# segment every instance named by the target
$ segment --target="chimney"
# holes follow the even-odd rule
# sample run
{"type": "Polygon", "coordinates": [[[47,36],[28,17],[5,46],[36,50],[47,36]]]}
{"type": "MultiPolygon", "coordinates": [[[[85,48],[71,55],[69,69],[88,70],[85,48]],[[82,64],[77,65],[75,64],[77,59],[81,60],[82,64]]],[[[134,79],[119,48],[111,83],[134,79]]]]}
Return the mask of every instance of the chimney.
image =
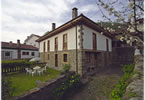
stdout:
{"type": "Polygon", "coordinates": [[[9,44],[12,45],[12,41],[11,40],[9,44]]]}
{"type": "Polygon", "coordinates": [[[72,19],[76,18],[78,15],[78,10],[77,12],[78,9],[77,8],[73,8],[72,11],[72,19]]]}
{"type": "Polygon", "coordinates": [[[52,30],[54,30],[56,25],[54,24],[56,23],[52,23],[52,30]]]}
{"type": "Polygon", "coordinates": [[[20,40],[17,40],[17,46],[20,46],[20,40]]]}

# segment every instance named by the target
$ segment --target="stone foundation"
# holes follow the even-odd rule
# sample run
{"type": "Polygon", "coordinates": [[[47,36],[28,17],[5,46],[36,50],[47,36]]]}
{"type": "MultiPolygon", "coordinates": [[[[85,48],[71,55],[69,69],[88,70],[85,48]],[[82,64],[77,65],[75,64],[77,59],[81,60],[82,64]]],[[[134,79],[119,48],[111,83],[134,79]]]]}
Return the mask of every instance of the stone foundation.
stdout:
{"type": "Polygon", "coordinates": [[[81,75],[81,76],[92,70],[97,69],[110,65],[112,61],[111,58],[112,60],[112,53],[110,52],[105,52],[101,51],[103,52],[98,51],[100,52],[95,51],[95,52],[90,50],[86,50],[80,51],[82,50],[77,50],[78,54],[77,53],[78,57],[77,62],[76,64],[76,50],[66,50],[64,51],[50,52],[40,53],[40,57],[45,59],[41,59],[44,60],[42,61],[48,63],[49,67],[52,68],[56,69],[57,70],[61,70],[63,69],[63,65],[66,64],[70,64],[71,66],[71,71],[74,71],[81,75]],[[55,66],[55,54],[59,55],[58,56],[58,66],[55,66]],[[64,62],[63,59],[63,54],[67,54],[68,56],[67,62],[64,62]],[[88,52],[90,55],[90,61],[88,61],[88,55],[89,57],[88,52]],[[49,55],[49,60],[48,57],[48,53],[49,55]],[[77,64],[78,62],[78,66],[77,68],[77,64]]]}

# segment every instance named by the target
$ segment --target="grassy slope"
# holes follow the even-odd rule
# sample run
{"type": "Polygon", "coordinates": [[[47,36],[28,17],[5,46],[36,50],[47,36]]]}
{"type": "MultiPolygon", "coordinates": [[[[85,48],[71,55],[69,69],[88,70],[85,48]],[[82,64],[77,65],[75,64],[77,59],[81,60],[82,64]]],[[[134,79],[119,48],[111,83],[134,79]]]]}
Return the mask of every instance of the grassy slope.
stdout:
{"type": "Polygon", "coordinates": [[[10,79],[12,83],[12,87],[15,88],[13,96],[17,96],[23,94],[24,92],[36,87],[37,85],[36,80],[42,80],[40,81],[44,82],[48,80],[52,79],[56,77],[61,73],[53,69],[51,69],[49,68],[46,73],[40,76],[37,76],[39,75],[33,77],[25,73],[18,73],[10,75],[7,76],[8,79],[10,76],[10,79]]]}

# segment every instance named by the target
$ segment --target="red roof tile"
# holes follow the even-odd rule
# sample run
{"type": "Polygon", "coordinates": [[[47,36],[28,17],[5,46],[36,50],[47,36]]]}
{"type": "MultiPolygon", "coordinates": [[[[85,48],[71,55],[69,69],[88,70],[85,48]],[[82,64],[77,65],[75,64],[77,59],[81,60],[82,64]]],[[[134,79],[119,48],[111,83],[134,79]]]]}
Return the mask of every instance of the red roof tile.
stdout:
{"type": "MultiPolygon", "coordinates": [[[[5,42],[1,42],[1,47],[4,48],[17,48],[15,49],[19,48],[19,46],[15,43],[5,42]]],[[[23,49],[29,49],[33,50],[37,50],[39,49],[31,45],[21,44],[20,44],[20,48],[23,49]]]]}

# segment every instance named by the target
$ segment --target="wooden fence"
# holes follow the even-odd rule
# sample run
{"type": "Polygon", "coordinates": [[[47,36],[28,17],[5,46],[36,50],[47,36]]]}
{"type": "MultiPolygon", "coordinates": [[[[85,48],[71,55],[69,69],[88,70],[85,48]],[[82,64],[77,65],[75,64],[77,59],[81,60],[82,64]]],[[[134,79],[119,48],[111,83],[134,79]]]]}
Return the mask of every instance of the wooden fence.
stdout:
{"type": "MultiPolygon", "coordinates": [[[[25,70],[25,68],[29,68],[33,66],[36,66],[34,65],[29,65],[31,64],[25,65],[26,64],[22,65],[16,65],[18,66],[12,65],[3,65],[2,63],[2,70],[1,68],[2,72],[2,73],[6,73],[15,72],[24,72],[25,70]]],[[[46,64],[44,63],[40,63],[36,65],[40,66],[44,66],[46,64]]]]}

